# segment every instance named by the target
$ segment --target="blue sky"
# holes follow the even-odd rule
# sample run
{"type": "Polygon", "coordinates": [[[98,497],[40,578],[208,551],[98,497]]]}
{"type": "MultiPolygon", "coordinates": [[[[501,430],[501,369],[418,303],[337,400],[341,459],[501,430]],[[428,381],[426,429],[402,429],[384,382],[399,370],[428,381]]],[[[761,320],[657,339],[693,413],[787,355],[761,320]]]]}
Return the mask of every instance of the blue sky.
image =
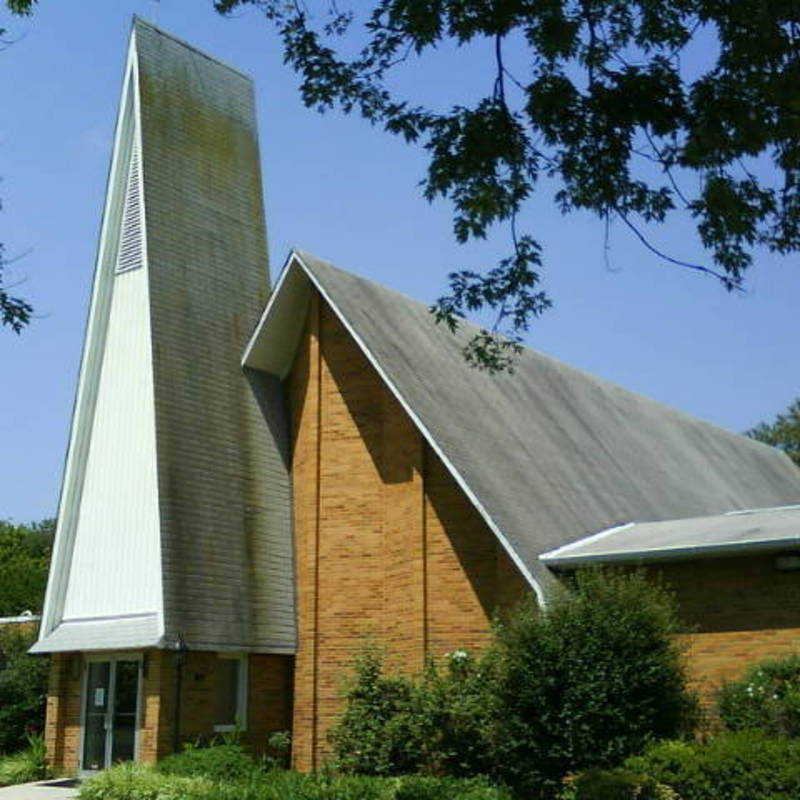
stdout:
{"type": "MultiPolygon", "coordinates": [[[[448,269],[482,265],[505,254],[508,239],[501,233],[482,243],[460,248],[453,242],[448,204],[428,205],[418,194],[426,156],[355,118],[306,111],[299,99],[296,79],[282,63],[277,40],[253,10],[225,20],[213,12],[210,0],[83,0],[76,2],[42,0],[33,18],[21,22],[0,11],[0,27],[7,26],[17,42],[0,53],[2,116],[0,122],[1,236],[10,256],[26,251],[9,278],[25,280],[20,288],[36,306],[38,317],[20,338],[0,330],[0,518],[35,520],[55,513],[68,435],[113,130],[131,14],[138,13],[252,75],[256,82],[271,265],[274,275],[294,244],[427,302],[441,293],[448,269]]],[[[545,280],[556,305],[531,329],[528,344],[573,365],[737,432],[777,413],[800,393],[797,340],[800,296],[796,257],[759,256],[744,296],[730,296],[709,279],[659,263],[620,227],[613,228],[607,264],[602,224],[587,216],[562,217],[544,193],[528,207],[521,223],[545,244],[545,280]]],[[[426,102],[442,105],[492,89],[492,50],[479,44],[462,52],[444,51],[399,78],[400,86],[426,102]]],[[[652,231],[653,241],[680,258],[699,260],[704,257],[686,220],[652,231]]]]}

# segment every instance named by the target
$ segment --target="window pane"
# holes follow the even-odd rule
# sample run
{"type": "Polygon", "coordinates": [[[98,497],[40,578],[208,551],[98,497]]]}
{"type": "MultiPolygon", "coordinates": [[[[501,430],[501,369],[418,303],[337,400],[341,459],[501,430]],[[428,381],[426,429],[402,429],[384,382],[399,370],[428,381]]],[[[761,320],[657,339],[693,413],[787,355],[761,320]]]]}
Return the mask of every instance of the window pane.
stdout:
{"type": "Polygon", "coordinates": [[[117,661],[116,666],[113,739],[112,754],[112,762],[133,760],[135,753],[136,714],[139,684],[139,663],[135,661],[117,661]]]}
{"type": "Polygon", "coordinates": [[[88,673],[86,685],[85,711],[84,749],[82,765],[84,770],[99,770],[105,768],[106,740],[106,717],[111,666],[109,662],[89,662],[88,667],[88,673]]]}
{"type": "Polygon", "coordinates": [[[240,672],[240,659],[219,658],[217,662],[216,687],[216,702],[215,725],[236,725],[237,719],[240,672]]]}

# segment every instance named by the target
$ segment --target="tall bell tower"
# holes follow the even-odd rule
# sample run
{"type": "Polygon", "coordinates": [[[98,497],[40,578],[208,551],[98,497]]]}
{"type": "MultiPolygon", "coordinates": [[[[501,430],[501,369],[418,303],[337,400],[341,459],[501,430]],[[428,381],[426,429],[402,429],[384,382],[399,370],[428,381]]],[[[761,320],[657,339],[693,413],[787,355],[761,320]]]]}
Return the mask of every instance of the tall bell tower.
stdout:
{"type": "Polygon", "coordinates": [[[56,652],[175,647],[178,641],[193,649],[291,653],[295,642],[291,556],[290,495],[280,386],[264,376],[241,371],[240,356],[270,290],[253,86],[249,77],[135,17],[130,38],[60,505],[55,547],[40,638],[33,651],[56,652]]]}

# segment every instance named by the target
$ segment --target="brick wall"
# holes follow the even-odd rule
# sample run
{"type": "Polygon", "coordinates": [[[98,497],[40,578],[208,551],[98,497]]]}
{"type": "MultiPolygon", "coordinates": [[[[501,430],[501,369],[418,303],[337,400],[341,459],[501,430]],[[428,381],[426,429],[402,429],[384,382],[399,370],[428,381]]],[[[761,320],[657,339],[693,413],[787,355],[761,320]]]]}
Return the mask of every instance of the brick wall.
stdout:
{"type": "Polygon", "coordinates": [[[774,555],[751,556],[719,559],[700,559],[695,561],[661,565],[650,569],[651,574],[660,576],[676,593],[682,618],[690,629],[688,657],[692,676],[706,703],[710,702],[713,693],[724,680],[739,676],[749,664],[768,658],[800,651],[800,573],[776,570],[774,555]]]}
{"type": "MultiPolygon", "coordinates": [[[[49,762],[58,773],[74,774],[80,767],[80,727],[84,660],[81,654],[55,654],[52,658],[48,690],[45,735],[49,762]]],[[[254,654],[248,658],[248,720],[243,739],[256,752],[264,752],[269,733],[289,729],[291,722],[292,657],[254,654]]],[[[140,706],[138,752],[139,761],[151,763],[173,751],[175,727],[175,672],[174,653],[167,651],[149,651],[146,656],[140,706]]],[[[180,740],[186,741],[201,737],[207,739],[213,735],[214,687],[213,677],[217,653],[191,652],[187,654],[183,677],[180,740]]]]}
{"type": "Polygon", "coordinates": [[[341,708],[341,683],[350,673],[353,655],[369,637],[387,646],[394,667],[418,672],[427,653],[437,655],[458,647],[482,647],[487,640],[491,615],[498,606],[510,604],[525,591],[525,582],[474,509],[329,308],[315,295],[312,299],[305,332],[287,386],[292,421],[293,447],[292,457],[299,641],[296,661],[293,753],[295,766],[303,771],[320,765],[329,751],[326,735],[341,708]]]}

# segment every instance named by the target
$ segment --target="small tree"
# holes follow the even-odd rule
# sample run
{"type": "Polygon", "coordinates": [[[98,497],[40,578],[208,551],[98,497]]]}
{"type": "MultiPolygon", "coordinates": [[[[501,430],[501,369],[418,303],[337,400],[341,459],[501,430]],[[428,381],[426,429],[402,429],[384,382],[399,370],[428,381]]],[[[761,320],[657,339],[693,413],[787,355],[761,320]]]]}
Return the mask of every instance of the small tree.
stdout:
{"type": "Polygon", "coordinates": [[[15,626],[0,633],[0,753],[11,753],[25,746],[27,734],[39,732],[43,730],[49,659],[31,656],[26,653],[36,638],[36,631],[15,626]]]}
{"type": "Polygon", "coordinates": [[[696,702],[687,691],[682,647],[676,635],[679,629],[674,598],[662,588],[647,581],[643,575],[589,571],[579,573],[572,590],[559,593],[543,613],[531,602],[524,604],[498,632],[494,658],[498,659],[496,755],[497,775],[519,794],[537,798],[556,797],[565,773],[618,764],[623,758],[642,751],[650,740],[677,737],[693,725],[696,702]]]}
{"type": "Polygon", "coordinates": [[[330,736],[336,756],[335,766],[345,772],[373,775],[395,775],[413,773],[466,777],[491,773],[493,769],[491,734],[494,716],[491,686],[492,677],[487,660],[477,660],[465,651],[459,650],[445,656],[439,664],[429,660],[422,674],[415,678],[386,674],[382,651],[370,645],[356,659],[355,676],[346,693],[346,709],[330,736]]]}
{"type": "Polygon", "coordinates": [[[343,715],[329,736],[336,756],[336,767],[344,772],[368,775],[390,775],[416,771],[421,760],[416,744],[420,737],[410,737],[405,729],[413,686],[406,678],[387,676],[384,671],[383,652],[375,645],[366,645],[355,659],[353,679],[345,690],[346,707],[343,715]]]}

